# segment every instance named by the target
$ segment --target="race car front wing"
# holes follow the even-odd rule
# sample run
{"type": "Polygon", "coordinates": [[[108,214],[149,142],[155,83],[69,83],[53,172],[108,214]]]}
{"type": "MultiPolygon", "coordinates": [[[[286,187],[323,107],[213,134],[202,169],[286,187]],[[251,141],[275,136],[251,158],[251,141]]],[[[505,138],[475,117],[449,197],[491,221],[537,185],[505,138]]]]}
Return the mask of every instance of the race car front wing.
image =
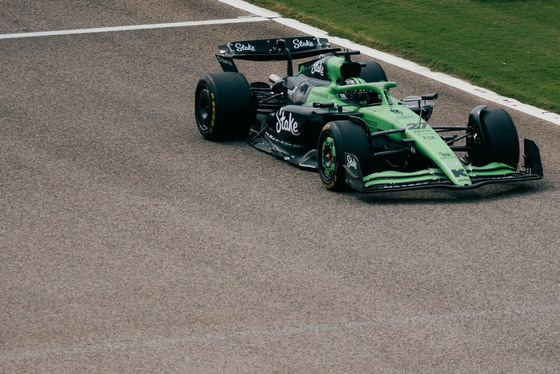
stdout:
{"type": "Polygon", "coordinates": [[[473,183],[467,186],[453,184],[439,168],[430,168],[413,172],[386,171],[376,172],[363,177],[357,157],[346,153],[347,162],[344,166],[346,171],[346,181],[349,186],[358,191],[370,193],[431,188],[462,189],[473,189],[487,184],[498,183],[518,182],[541,179],[543,178],[543,168],[538,146],[531,140],[525,138],[524,143],[525,151],[524,166],[522,170],[497,162],[482,166],[467,165],[465,172],[470,178],[473,183]]]}

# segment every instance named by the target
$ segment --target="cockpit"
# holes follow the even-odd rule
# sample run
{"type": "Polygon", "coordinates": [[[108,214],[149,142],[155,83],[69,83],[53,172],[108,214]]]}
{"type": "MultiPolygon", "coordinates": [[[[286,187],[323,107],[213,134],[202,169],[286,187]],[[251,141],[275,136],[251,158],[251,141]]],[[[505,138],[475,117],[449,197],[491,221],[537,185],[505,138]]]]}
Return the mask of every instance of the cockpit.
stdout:
{"type": "MultiPolygon", "coordinates": [[[[382,100],[381,96],[373,90],[369,89],[360,89],[350,90],[339,93],[339,100],[361,107],[381,104],[382,100]]],[[[358,78],[349,78],[345,80],[345,85],[353,85],[365,83],[364,79],[358,78]]]]}

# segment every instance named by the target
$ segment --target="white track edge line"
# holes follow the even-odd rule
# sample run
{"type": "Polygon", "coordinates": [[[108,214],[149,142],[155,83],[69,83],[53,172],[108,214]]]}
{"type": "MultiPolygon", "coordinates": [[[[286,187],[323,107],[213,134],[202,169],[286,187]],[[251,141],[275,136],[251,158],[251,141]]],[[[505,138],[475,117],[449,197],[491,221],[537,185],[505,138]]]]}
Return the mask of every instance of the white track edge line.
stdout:
{"type": "Polygon", "coordinates": [[[154,24],[138,25],[122,26],[95,28],[66,30],[61,30],[37,32],[32,32],[8,34],[0,34],[0,39],[7,39],[24,38],[68,35],[98,33],[122,31],[128,31],[154,29],[169,28],[210,25],[219,24],[227,24],[252,22],[269,21],[269,18],[256,16],[258,17],[241,17],[233,19],[227,19],[200,21],[195,21],[171,23],[154,24]]]}

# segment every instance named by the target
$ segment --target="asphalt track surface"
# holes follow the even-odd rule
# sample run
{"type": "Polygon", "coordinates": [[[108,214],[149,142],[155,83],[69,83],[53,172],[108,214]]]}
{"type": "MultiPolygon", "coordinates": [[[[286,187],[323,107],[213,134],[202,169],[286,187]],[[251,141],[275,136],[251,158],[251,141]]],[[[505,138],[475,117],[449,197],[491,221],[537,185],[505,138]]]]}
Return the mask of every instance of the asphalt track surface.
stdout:
{"type": "MultiPolygon", "coordinates": [[[[465,191],[426,191],[373,195],[328,192],[314,172],[302,170],[258,151],[243,142],[212,143],[201,139],[193,115],[193,92],[200,75],[220,68],[214,56],[218,45],[233,40],[301,36],[301,32],[272,21],[262,21],[5,39],[0,39],[0,353],[0,373],[127,373],[132,372],[223,373],[474,372],[560,372],[560,274],[559,171],[560,127],[508,108],[521,134],[540,145],[546,175],[544,180],[465,191]]],[[[246,18],[247,12],[216,1],[76,1],[43,2],[0,2],[0,34],[246,18]]],[[[440,92],[432,124],[464,124],[472,107],[490,102],[391,65],[383,64],[390,79],[398,82],[394,96],[440,92]]],[[[270,73],[284,73],[284,64],[241,64],[241,69],[253,80],[265,80],[270,73]]]]}

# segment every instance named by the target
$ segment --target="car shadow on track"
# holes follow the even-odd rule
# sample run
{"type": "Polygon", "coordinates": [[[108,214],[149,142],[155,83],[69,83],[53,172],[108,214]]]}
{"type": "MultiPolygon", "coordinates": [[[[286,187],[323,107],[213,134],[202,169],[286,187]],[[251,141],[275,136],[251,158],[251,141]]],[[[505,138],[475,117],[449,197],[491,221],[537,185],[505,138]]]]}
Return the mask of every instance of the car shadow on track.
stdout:
{"type": "Polygon", "coordinates": [[[392,192],[372,194],[360,194],[356,197],[365,203],[376,205],[404,203],[408,205],[441,204],[468,204],[484,202],[490,202],[505,199],[515,199],[539,194],[547,190],[546,186],[537,182],[536,183],[524,184],[518,183],[498,185],[489,185],[471,190],[459,190],[431,189],[421,190],[392,192]]]}

